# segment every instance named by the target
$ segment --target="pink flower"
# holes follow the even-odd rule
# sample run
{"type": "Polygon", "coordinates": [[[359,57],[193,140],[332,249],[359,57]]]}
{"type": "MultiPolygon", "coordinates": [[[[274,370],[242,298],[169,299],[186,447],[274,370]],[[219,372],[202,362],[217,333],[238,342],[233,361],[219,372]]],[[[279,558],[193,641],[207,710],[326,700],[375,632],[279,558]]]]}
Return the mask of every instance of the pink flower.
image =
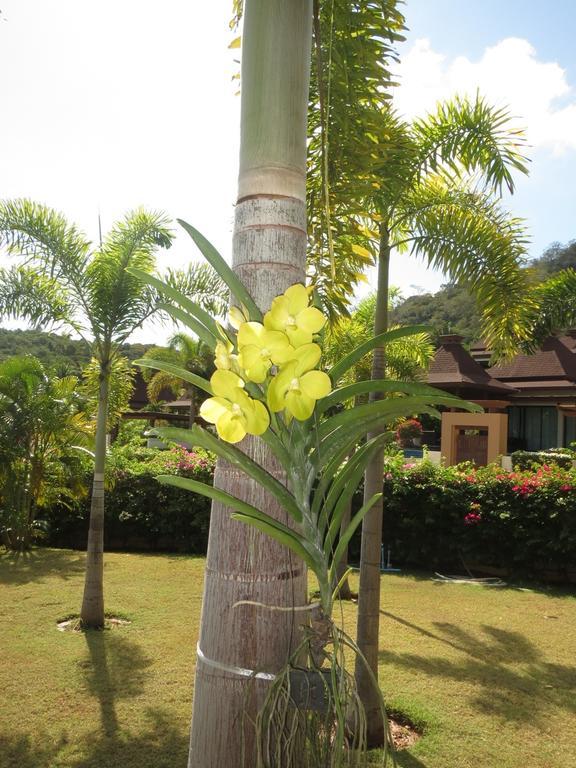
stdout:
{"type": "Polygon", "coordinates": [[[473,512],[469,512],[471,513],[466,514],[464,518],[464,523],[467,525],[478,525],[481,521],[481,515],[473,512]]]}
{"type": "Polygon", "coordinates": [[[560,486],[560,490],[563,491],[570,491],[572,490],[572,486],[568,484],[564,484],[560,486]]]}

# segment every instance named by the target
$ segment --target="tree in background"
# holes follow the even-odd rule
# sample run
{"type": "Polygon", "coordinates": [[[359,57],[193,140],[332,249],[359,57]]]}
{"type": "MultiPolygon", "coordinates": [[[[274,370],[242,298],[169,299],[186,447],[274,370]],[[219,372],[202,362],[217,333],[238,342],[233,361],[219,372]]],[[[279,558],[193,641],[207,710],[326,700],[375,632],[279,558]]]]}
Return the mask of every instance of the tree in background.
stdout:
{"type": "Polygon", "coordinates": [[[72,375],[62,378],[48,375],[38,359],[30,356],[15,356],[0,363],[0,531],[6,544],[13,549],[28,549],[39,530],[36,514],[38,507],[72,500],[85,492],[76,479],[82,475],[82,454],[92,434],[92,426],[86,414],[81,411],[78,393],[78,379],[72,375]]]}
{"type": "MultiPolygon", "coordinates": [[[[9,253],[21,257],[19,266],[0,270],[0,317],[20,317],[29,319],[38,326],[57,324],[79,334],[87,343],[95,360],[98,389],[98,397],[93,486],[88,539],[85,587],[80,616],[84,627],[102,627],[104,623],[103,568],[104,482],[111,374],[118,358],[119,348],[137,328],[162,309],[163,296],[128,273],[126,268],[135,267],[148,273],[155,271],[157,250],[170,247],[173,237],[165,214],[136,209],[115,225],[97,249],[58,212],[28,199],[0,202],[0,243],[9,253]]],[[[194,284],[192,272],[187,274],[170,273],[167,280],[189,292],[194,284]]],[[[212,289],[209,295],[198,292],[195,297],[213,307],[214,293],[212,289]]],[[[212,271],[205,265],[194,265],[195,275],[212,271]]]]}
{"type": "MultiPolygon", "coordinates": [[[[201,340],[184,333],[178,333],[169,338],[168,347],[153,347],[145,353],[144,360],[159,360],[208,379],[213,371],[212,352],[201,340]]],[[[170,390],[175,397],[183,394],[185,398],[190,400],[189,419],[189,426],[193,425],[199,405],[198,401],[199,395],[198,389],[190,382],[185,381],[169,370],[159,371],[153,371],[149,368],[143,368],[143,377],[147,384],[147,394],[150,401],[154,403],[160,401],[163,390],[170,390]]]]}
{"type": "MultiPolygon", "coordinates": [[[[479,95],[475,100],[455,99],[439,106],[434,113],[408,124],[392,109],[389,68],[395,56],[393,44],[402,38],[404,19],[393,0],[381,7],[369,2],[342,3],[315,4],[314,42],[316,63],[314,89],[318,117],[311,133],[309,184],[311,235],[310,268],[327,304],[334,306],[334,320],[345,308],[360,273],[371,263],[379,264],[374,332],[378,336],[388,329],[389,264],[392,249],[422,257],[429,265],[443,270],[452,282],[465,283],[480,307],[484,335],[496,350],[509,353],[517,341],[528,281],[519,267],[525,254],[525,236],[521,223],[507,215],[496,202],[503,187],[513,190],[513,171],[526,172],[522,134],[513,129],[507,110],[491,108],[479,95]]],[[[358,642],[373,672],[377,670],[380,583],[379,562],[383,509],[381,502],[370,510],[363,524],[358,624],[358,642]]],[[[366,667],[357,663],[358,689],[373,717],[369,718],[371,744],[383,742],[383,731],[366,667]]],[[[383,485],[383,453],[374,457],[365,477],[365,499],[372,497],[383,485]]],[[[374,351],[371,377],[382,380],[386,369],[386,353],[383,347],[374,351]]]]}

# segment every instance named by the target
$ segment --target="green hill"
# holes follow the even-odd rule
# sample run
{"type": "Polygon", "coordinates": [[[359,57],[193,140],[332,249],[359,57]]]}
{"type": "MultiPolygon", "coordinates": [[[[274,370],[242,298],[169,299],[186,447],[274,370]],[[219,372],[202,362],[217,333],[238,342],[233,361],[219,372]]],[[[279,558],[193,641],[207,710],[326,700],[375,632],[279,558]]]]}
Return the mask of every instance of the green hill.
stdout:
{"type": "MultiPolygon", "coordinates": [[[[32,330],[11,330],[0,328],[0,361],[15,355],[27,354],[34,355],[48,368],[56,368],[69,367],[72,371],[77,372],[90,360],[90,354],[88,348],[82,340],[74,339],[69,336],[32,330]]],[[[130,360],[134,360],[142,356],[154,344],[123,344],[120,351],[130,360]]]]}

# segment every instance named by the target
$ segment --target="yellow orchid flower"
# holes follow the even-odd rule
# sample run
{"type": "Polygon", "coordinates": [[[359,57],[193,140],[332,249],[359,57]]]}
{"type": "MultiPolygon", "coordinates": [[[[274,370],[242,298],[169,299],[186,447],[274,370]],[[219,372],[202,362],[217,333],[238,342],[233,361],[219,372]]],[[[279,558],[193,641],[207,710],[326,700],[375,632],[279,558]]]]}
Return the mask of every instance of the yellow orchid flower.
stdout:
{"type": "Polygon", "coordinates": [[[237,355],[232,354],[234,348],[231,342],[217,340],[214,353],[214,360],[216,368],[224,370],[230,370],[236,368],[237,355]]]}
{"type": "Polygon", "coordinates": [[[237,331],[243,323],[249,319],[243,309],[236,306],[232,306],[229,310],[228,319],[229,324],[237,331]]]}
{"type": "Polygon", "coordinates": [[[283,295],[276,297],[272,302],[270,310],[264,315],[264,326],[269,330],[281,331],[286,333],[293,347],[298,347],[312,342],[313,334],[318,333],[326,322],[326,318],[317,308],[309,307],[309,292],[303,284],[295,284],[288,288],[283,295]]]}
{"type": "Polygon", "coordinates": [[[328,375],[321,371],[311,370],[317,363],[320,357],[320,348],[315,344],[307,344],[298,349],[298,358],[288,362],[272,380],[268,388],[268,406],[272,412],[277,412],[285,409],[290,414],[300,421],[308,419],[312,414],[317,400],[328,395],[333,387],[328,375]]]}
{"type": "Polygon", "coordinates": [[[287,336],[283,332],[267,330],[262,324],[255,322],[246,322],[240,326],[237,337],[239,349],[238,362],[249,380],[256,383],[264,382],[269,370],[272,365],[281,365],[293,358],[295,351],[291,345],[287,336]]]}
{"type": "Polygon", "coordinates": [[[270,419],[269,414],[264,404],[249,397],[244,388],[244,381],[232,371],[226,370],[217,370],[211,377],[210,382],[215,396],[208,399],[203,402],[200,409],[200,414],[207,422],[215,424],[218,435],[223,440],[230,443],[236,443],[243,439],[247,434],[260,435],[264,433],[269,425],[270,419]]]}

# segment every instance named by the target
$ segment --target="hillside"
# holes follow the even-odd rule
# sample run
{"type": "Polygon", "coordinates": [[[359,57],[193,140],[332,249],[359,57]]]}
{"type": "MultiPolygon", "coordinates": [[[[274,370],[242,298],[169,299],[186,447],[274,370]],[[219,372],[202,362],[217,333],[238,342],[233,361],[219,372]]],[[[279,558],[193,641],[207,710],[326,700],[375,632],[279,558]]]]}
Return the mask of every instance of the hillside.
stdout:
{"type": "MultiPolygon", "coordinates": [[[[90,354],[84,342],[65,335],[61,335],[32,330],[9,330],[0,328],[0,361],[14,355],[29,354],[36,356],[47,368],[70,366],[74,372],[78,372],[90,360],[90,354]]],[[[139,358],[153,345],[135,344],[126,344],[121,347],[121,353],[131,360],[139,358]]]]}
{"type": "MultiPolygon", "coordinates": [[[[422,324],[431,326],[437,334],[456,333],[462,335],[466,343],[477,341],[480,324],[480,316],[476,308],[474,300],[463,286],[447,285],[435,294],[424,294],[411,296],[394,308],[391,314],[391,322],[404,325],[422,324]]],[[[561,270],[571,267],[576,269],[576,240],[565,245],[554,243],[538,258],[531,261],[527,267],[532,271],[535,280],[542,281],[561,270]]]]}

